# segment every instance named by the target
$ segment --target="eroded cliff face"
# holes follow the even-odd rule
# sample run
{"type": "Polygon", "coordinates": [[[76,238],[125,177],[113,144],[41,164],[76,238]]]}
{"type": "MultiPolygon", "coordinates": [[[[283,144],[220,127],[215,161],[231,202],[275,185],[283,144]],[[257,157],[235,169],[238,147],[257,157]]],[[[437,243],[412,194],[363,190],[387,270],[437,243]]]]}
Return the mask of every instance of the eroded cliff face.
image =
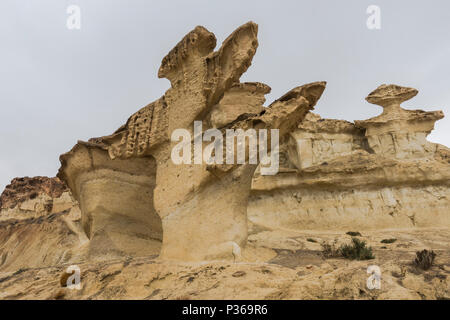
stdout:
{"type": "MultiPolygon", "coordinates": [[[[0,223],[0,299],[372,299],[450,299],[450,273],[449,228],[412,228],[400,230],[378,230],[363,232],[361,238],[374,249],[375,259],[367,261],[351,261],[337,258],[327,259],[321,255],[321,242],[347,243],[350,237],[343,232],[310,230],[304,231],[259,229],[253,224],[249,231],[249,242],[242,252],[242,259],[239,263],[223,261],[193,263],[167,262],[154,255],[139,257],[126,257],[99,262],[88,258],[89,240],[85,235],[81,223],[81,215],[77,203],[71,200],[65,203],[65,207],[72,208],[58,213],[40,212],[38,207],[32,206],[41,213],[35,218],[2,219],[0,223]],[[435,266],[427,271],[418,272],[411,264],[415,251],[431,247],[437,254],[435,266]],[[367,276],[366,267],[373,264],[381,267],[383,280],[381,290],[369,290],[366,286],[367,276]],[[77,290],[67,288],[62,281],[65,277],[68,267],[75,264],[81,271],[81,289],[77,290]],[[382,244],[382,239],[397,238],[394,244],[382,244]]],[[[57,179],[39,179],[32,184],[38,198],[47,193],[48,180],[55,180],[49,184],[58,183],[57,179]]],[[[12,183],[7,194],[23,194],[23,184],[12,183]]],[[[2,199],[12,204],[18,198],[4,195],[2,199]]],[[[53,201],[61,201],[64,193],[55,192],[53,201]]],[[[21,203],[26,204],[29,198],[21,196],[21,203]]],[[[26,178],[17,181],[30,181],[26,178]]]]}
{"type": "Polygon", "coordinates": [[[289,161],[298,169],[302,169],[321,164],[339,157],[349,155],[358,150],[367,150],[367,144],[364,135],[364,130],[347,121],[341,120],[322,119],[319,115],[313,113],[309,113],[303,122],[299,124],[297,129],[290,133],[289,139],[287,143],[288,157],[289,161]]]}
{"type": "Polygon", "coordinates": [[[37,217],[51,213],[58,213],[71,207],[71,200],[70,193],[66,185],[57,178],[39,177],[32,178],[26,177],[24,178],[14,178],[11,182],[5,189],[0,196],[0,220],[5,220],[11,218],[17,219],[20,218],[30,218],[37,217]]]}
{"type": "Polygon", "coordinates": [[[0,212],[0,272],[15,271],[26,268],[39,268],[57,265],[74,261],[81,261],[85,253],[88,240],[81,227],[81,213],[77,202],[73,198],[66,185],[57,178],[38,177],[30,178],[15,178],[6,188],[1,195],[2,208],[0,212]]]}
{"type": "Polygon", "coordinates": [[[418,90],[391,85],[382,85],[368,96],[367,101],[383,106],[384,110],[381,115],[370,119],[353,123],[341,120],[321,119],[318,115],[310,114],[291,134],[285,145],[288,156],[288,169],[273,177],[255,175],[252,187],[252,194],[248,209],[250,221],[267,228],[284,228],[302,230],[330,230],[354,228],[369,229],[450,226],[450,167],[448,159],[449,148],[427,141],[426,137],[434,127],[434,122],[444,117],[441,111],[426,112],[419,110],[405,110],[400,107],[400,103],[416,95],[418,90]]]}

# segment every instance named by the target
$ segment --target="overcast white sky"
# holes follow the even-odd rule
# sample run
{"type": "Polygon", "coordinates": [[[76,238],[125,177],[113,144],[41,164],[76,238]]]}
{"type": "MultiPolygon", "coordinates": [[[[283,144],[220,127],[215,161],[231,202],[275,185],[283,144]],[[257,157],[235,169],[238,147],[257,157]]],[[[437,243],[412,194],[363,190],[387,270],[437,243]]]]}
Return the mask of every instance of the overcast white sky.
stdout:
{"type": "Polygon", "coordinates": [[[272,87],[272,93],[267,96],[267,104],[295,86],[324,79],[329,83],[315,111],[323,117],[351,120],[365,119],[379,114],[381,109],[364,101],[367,94],[382,83],[394,83],[419,89],[417,97],[405,103],[406,108],[443,111],[448,117],[438,122],[429,140],[450,146],[450,0],[415,1],[409,0],[388,1],[384,0],[232,1],[70,0],[0,0],[0,191],[16,176],[55,175],[59,166],[59,155],[71,149],[78,139],[83,140],[112,133],[136,110],[161,96],[169,86],[168,80],[156,78],[162,57],[184,36],[197,25],[202,25],[216,34],[219,44],[238,26],[250,20],[259,24],[259,47],[251,67],[241,80],[264,82],[272,87]],[[381,30],[368,30],[366,8],[373,3],[381,8],[381,30]],[[66,9],[71,3],[81,8],[81,30],[68,30],[66,9]]]}

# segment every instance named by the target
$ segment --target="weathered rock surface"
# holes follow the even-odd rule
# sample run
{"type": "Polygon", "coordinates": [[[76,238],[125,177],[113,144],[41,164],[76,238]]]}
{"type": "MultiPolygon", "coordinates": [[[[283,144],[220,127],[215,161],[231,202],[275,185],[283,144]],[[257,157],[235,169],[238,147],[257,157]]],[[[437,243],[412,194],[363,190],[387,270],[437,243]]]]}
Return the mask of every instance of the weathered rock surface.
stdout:
{"type": "Polygon", "coordinates": [[[80,142],[68,153],[61,156],[63,167],[59,174],[60,178],[66,181],[73,195],[80,205],[83,230],[89,239],[89,249],[88,254],[90,259],[109,259],[127,254],[135,256],[139,255],[158,254],[161,246],[162,232],[161,220],[153,208],[153,190],[155,186],[155,160],[150,157],[143,157],[130,162],[119,159],[111,160],[105,146],[93,138],[90,142],[80,142]]]}
{"type": "Polygon", "coordinates": [[[81,228],[79,208],[75,207],[74,209],[35,218],[21,219],[11,219],[0,221],[0,272],[11,271],[17,271],[26,268],[40,268],[59,265],[72,261],[82,262],[86,254],[88,240],[81,228]]]}
{"type": "Polygon", "coordinates": [[[383,85],[366,97],[369,102],[381,105],[385,109],[381,115],[368,120],[352,123],[340,120],[322,119],[317,115],[310,113],[297,129],[293,131],[284,146],[289,162],[277,176],[255,176],[248,211],[250,221],[266,228],[285,228],[299,230],[342,230],[350,228],[368,229],[429,227],[436,226],[450,227],[450,176],[449,149],[444,146],[426,141],[426,137],[434,127],[434,122],[444,117],[441,111],[426,112],[419,110],[406,110],[401,108],[400,103],[416,95],[418,90],[392,85],[383,85]]]}
{"type": "Polygon", "coordinates": [[[415,89],[397,86],[395,85],[381,85],[366,98],[368,102],[379,105],[383,108],[383,113],[376,117],[362,121],[355,121],[356,125],[366,129],[366,135],[369,146],[375,153],[394,158],[401,159],[413,159],[433,157],[439,145],[427,141],[426,137],[434,128],[434,123],[438,120],[444,118],[443,111],[426,112],[421,110],[406,110],[400,107],[401,103],[415,96],[419,92],[415,89]]]}
{"type": "Polygon", "coordinates": [[[364,134],[364,130],[347,121],[343,120],[322,119],[319,115],[313,113],[309,113],[303,122],[298,125],[298,129],[291,132],[287,143],[288,157],[290,161],[296,168],[301,169],[321,164],[341,156],[349,155],[356,151],[366,149],[364,134]]]}
{"type": "MultiPolygon", "coordinates": [[[[138,111],[112,135],[80,142],[68,153],[61,156],[62,165],[58,175],[69,187],[80,204],[84,229],[89,237],[91,257],[107,259],[117,256],[158,254],[167,259],[186,260],[236,259],[247,241],[247,207],[252,177],[258,163],[233,164],[216,161],[212,164],[195,158],[189,163],[175,164],[171,156],[178,142],[171,139],[174,132],[184,129],[194,136],[194,121],[202,121],[202,132],[217,127],[216,133],[223,137],[226,130],[269,130],[267,151],[271,149],[272,129],[277,129],[281,137],[289,133],[315,105],[325,88],[325,82],[316,82],[295,88],[263,110],[264,95],[271,90],[268,86],[258,83],[239,83],[240,76],[248,69],[258,46],[256,23],[249,22],[235,30],[223,43],[218,51],[213,51],[216,45],[215,36],[203,27],[197,27],[185,36],[163,60],[157,76],[171,80],[171,87],[161,98],[138,111]]],[[[208,145],[203,139],[199,141],[205,149],[208,145]]],[[[229,149],[239,143],[234,139],[229,149]]]]}
{"type": "Polygon", "coordinates": [[[218,104],[212,107],[210,116],[211,122],[211,127],[216,128],[220,128],[237,119],[241,115],[246,113],[259,114],[264,110],[263,105],[265,101],[264,95],[270,93],[271,88],[265,84],[253,82],[254,83],[235,83],[229,90],[225,92],[223,97],[218,104]]]}
{"type": "Polygon", "coordinates": [[[23,178],[14,178],[11,182],[5,189],[0,196],[0,208],[1,212],[0,219],[6,219],[10,215],[17,219],[20,214],[26,215],[27,212],[33,214],[44,214],[54,212],[59,212],[65,210],[64,202],[68,202],[72,201],[68,197],[68,189],[66,185],[57,178],[39,177],[25,177],[23,178]]]}
{"type": "Polygon", "coordinates": [[[70,263],[63,263],[49,268],[25,268],[18,271],[0,272],[0,299],[7,299],[450,299],[450,274],[449,229],[429,229],[378,231],[364,232],[361,238],[374,248],[375,259],[364,261],[351,261],[337,258],[325,259],[321,254],[320,241],[343,243],[349,242],[350,237],[342,232],[263,231],[249,235],[249,245],[242,251],[243,261],[236,263],[229,262],[185,263],[164,261],[151,256],[99,262],[87,262],[78,264],[81,272],[81,290],[76,290],[61,286],[60,280],[70,263]],[[417,270],[412,264],[416,251],[431,247],[437,254],[435,265],[428,271],[417,270]],[[381,289],[367,289],[367,268],[371,265],[378,265],[381,270],[381,289]],[[382,239],[397,238],[394,244],[381,244],[382,239]]]}
{"type": "Polygon", "coordinates": [[[15,271],[24,268],[34,267],[38,268],[57,265],[73,259],[79,261],[84,254],[84,248],[88,240],[83,231],[80,222],[81,214],[77,203],[72,197],[66,185],[57,178],[38,177],[30,178],[15,178],[6,188],[1,197],[4,206],[0,211],[0,271],[10,270],[15,271]]]}

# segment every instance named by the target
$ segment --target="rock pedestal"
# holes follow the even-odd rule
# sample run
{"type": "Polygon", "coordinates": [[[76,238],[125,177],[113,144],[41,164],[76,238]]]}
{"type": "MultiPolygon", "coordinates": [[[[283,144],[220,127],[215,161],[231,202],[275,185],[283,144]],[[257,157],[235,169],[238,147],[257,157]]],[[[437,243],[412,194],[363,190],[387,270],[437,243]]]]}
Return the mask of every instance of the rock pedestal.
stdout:
{"type": "Polygon", "coordinates": [[[400,159],[413,159],[429,157],[433,157],[436,150],[436,144],[431,143],[426,140],[426,136],[434,129],[434,123],[438,120],[444,117],[442,111],[437,111],[427,112],[420,110],[405,110],[399,104],[410,99],[418,93],[416,89],[391,85],[382,85],[366,97],[367,102],[383,107],[383,113],[376,117],[362,121],[355,121],[356,125],[366,129],[366,135],[369,146],[376,154],[382,154],[388,157],[400,159]]]}
{"type": "Polygon", "coordinates": [[[68,153],[61,156],[62,167],[59,172],[58,176],[67,183],[74,197],[78,200],[82,214],[82,226],[89,240],[89,257],[95,259],[108,259],[120,256],[129,255],[133,256],[159,254],[162,240],[162,223],[153,206],[153,190],[155,186],[155,173],[156,167],[155,160],[150,157],[137,158],[133,161],[111,160],[103,145],[94,139],[87,143],[80,142],[68,153]]]}

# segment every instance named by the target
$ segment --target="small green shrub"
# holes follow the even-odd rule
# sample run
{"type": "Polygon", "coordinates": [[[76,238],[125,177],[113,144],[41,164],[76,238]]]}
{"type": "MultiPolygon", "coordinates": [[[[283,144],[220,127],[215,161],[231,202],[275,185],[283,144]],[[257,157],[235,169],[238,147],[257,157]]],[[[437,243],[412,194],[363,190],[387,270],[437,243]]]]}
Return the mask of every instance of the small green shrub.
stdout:
{"type": "Polygon", "coordinates": [[[311,238],[307,238],[307,241],[310,242],[316,243],[317,241],[316,240],[311,238]]]}
{"type": "Polygon", "coordinates": [[[414,261],[414,265],[419,268],[423,270],[427,270],[433,265],[436,254],[431,250],[429,251],[425,249],[426,250],[418,251],[416,253],[416,257],[414,261]]]}
{"type": "Polygon", "coordinates": [[[324,242],[321,243],[322,251],[322,255],[326,258],[333,258],[340,257],[341,255],[338,248],[336,246],[337,240],[333,240],[335,241],[331,244],[324,242]]]}
{"type": "Polygon", "coordinates": [[[393,238],[389,239],[385,239],[381,240],[381,243],[388,244],[394,243],[394,242],[398,240],[394,238],[393,238]]]}
{"type": "Polygon", "coordinates": [[[347,259],[355,260],[366,260],[373,259],[375,258],[372,252],[372,248],[370,247],[366,247],[366,242],[362,241],[357,238],[352,237],[352,243],[350,244],[345,244],[340,247],[339,250],[342,256],[347,259]]]}
{"type": "Polygon", "coordinates": [[[353,237],[358,236],[362,236],[360,232],[349,231],[349,232],[346,233],[346,234],[351,236],[353,237]]]}
{"type": "Polygon", "coordinates": [[[322,255],[326,258],[335,258],[342,257],[348,259],[355,260],[365,260],[374,259],[375,257],[372,252],[372,248],[366,246],[366,242],[362,241],[357,238],[352,237],[352,244],[344,244],[339,247],[336,246],[337,240],[330,244],[325,242],[321,242],[322,251],[322,255]]]}

